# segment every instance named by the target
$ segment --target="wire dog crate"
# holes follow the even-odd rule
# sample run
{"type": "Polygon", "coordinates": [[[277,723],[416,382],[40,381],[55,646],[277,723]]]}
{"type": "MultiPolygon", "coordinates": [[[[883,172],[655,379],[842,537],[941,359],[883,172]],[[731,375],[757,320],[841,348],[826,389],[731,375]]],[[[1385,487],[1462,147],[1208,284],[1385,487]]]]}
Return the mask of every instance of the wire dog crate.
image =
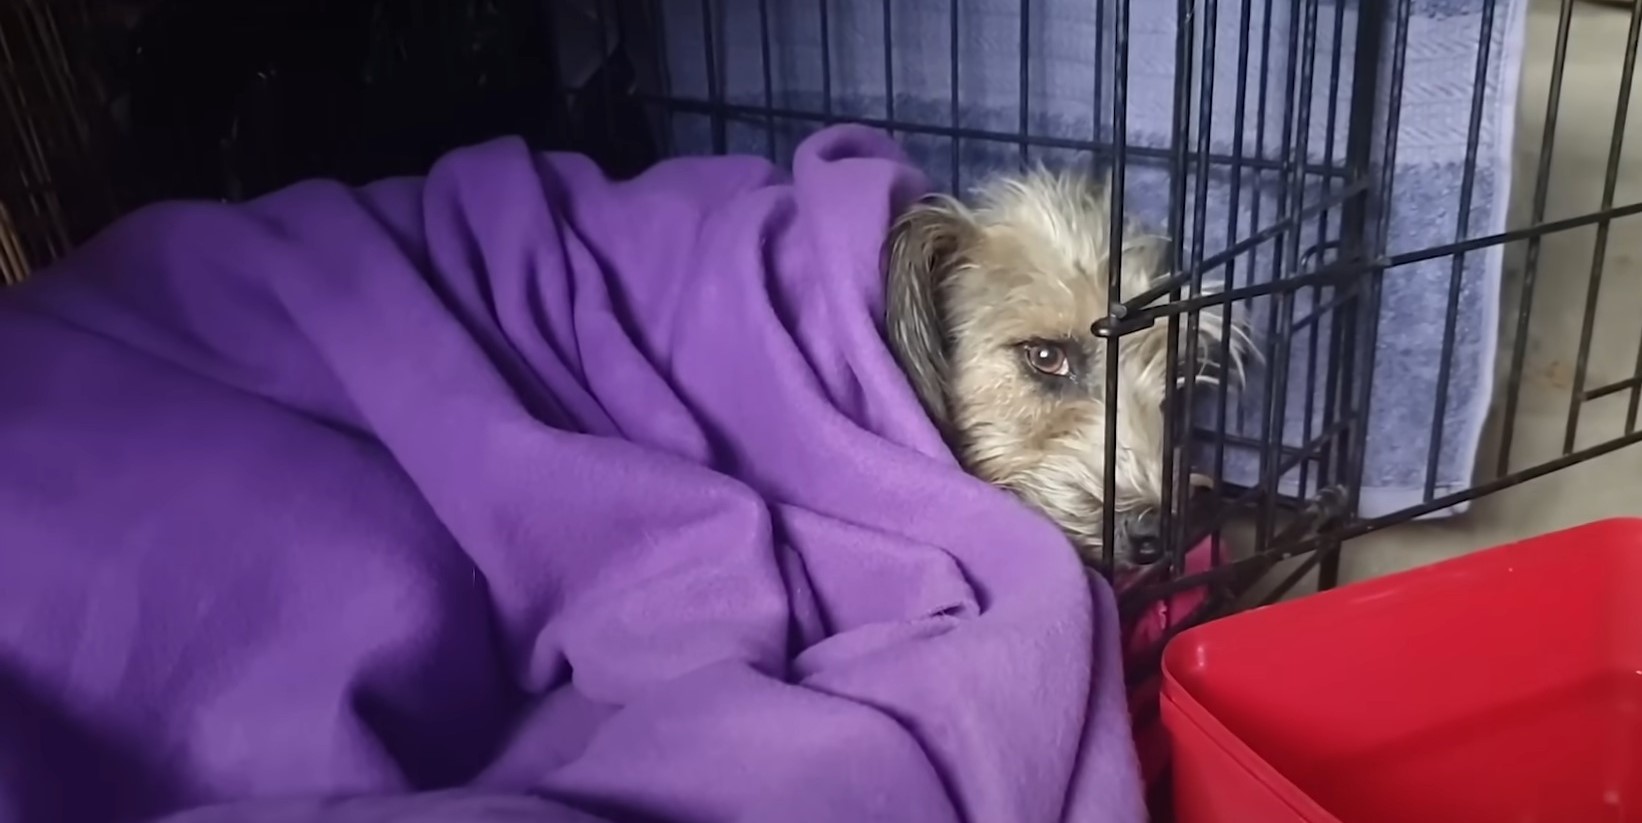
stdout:
{"type": "MultiPolygon", "coordinates": [[[[1616,220],[1642,213],[1642,203],[1619,203],[1619,171],[1642,15],[1632,8],[1598,207],[1551,220],[1547,208],[1574,0],[1561,0],[1543,137],[1532,173],[1515,181],[1532,201],[1516,228],[1505,225],[1524,0],[1184,0],[1155,4],[1053,0],[693,0],[673,3],[585,0],[552,4],[472,3],[498,15],[533,7],[531,32],[566,46],[520,74],[510,101],[539,101],[539,115],[447,135],[446,143],[523,130],[538,147],[583,149],[620,174],[674,153],[754,152],[780,160],[803,134],[832,122],[862,122],[896,134],[941,187],[959,191],[985,171],[1036,163],[1088,166],[1111,179],[1114,233],[1129,212],[1171,238],[1168,277],[1142,294],[1124,294],[1114,270],[1108,314],[1092,330],[1109,339],[1162,323],[1171,331],[1167,408],[1178,421],[1167,448],[1165,523],[1173,553],[1125,597],[1130,610],[1185,589],[1209,587],[1209,605],[1177,629],[1231,607],[1262,577],[1262,597],[1275,600],[1311,574],[1321,589],[1336,585],[1345,541],[1415,518],[1452,512],[1469,501],[1637,442],[1642,352],[1632,375],[1601,381],[1589,371],[1607,247],[1616,220]],[[1596,255],[1579,288],[1585,305],[1560,455],[1523,465],[1513,461],[1543,244],[1550,234],[1595,228],[1596,255]],[[1258,373],[1238,387],[1179,380],[1205,358],[1194,333],[1204,310],[1222,311],[1246,324],[1260,352],[1258,373]],[[1611,396],[1629,396],[1624,431],[1594,440],[1579,433],[1586,404],[1611,396]],[[1511,295],[1502,283],[1506,251],[1520,256],[1521,283],[1511,295]],[[1207,542],[1217,561],[1188,573],[1188,548],[1207,542]],[[1222,550],[1223,535],[1243,528],[1250,551],[1222,550]],[[1480,428],[1491,414],[1499,442],[1483,445],[1480,428]],[[1375,483],[1389,460],[1395,495],[1375,483]],[[1206,473],[1213,488],[1195,492],[1191,472],[1206,473]],[[1491,357],[1502,360],[1498,392],[1491,357]]],[[[8,5],[0,14],[1,95],[9,125],[1,129],[0,270],[19,278],[139,201],[178,193],[176,185],[120,186],[120,104],[133,98],[88,66],[111,11],[157,4],[83,1],[8,5]]],[[[195,186],[188,195],[246,197],[309,173],[354,176],[412,170],[446,144],[400,154],[400,167],[351,165],[371,143],[354,130],[248,185],[195,186]]],[[[224,124],[221,141],[199,143],[211,172],[230,178],[241,133],[224,124]]],[[[1107,465],[1115,465],[1115,402],[1108,401],[1107,465]]],[[[271,74],[253,64],[238,98],[271,74]]],[[[1115,347],[1110,347],[1108,391],[1116,390],[1115,347]]]]}

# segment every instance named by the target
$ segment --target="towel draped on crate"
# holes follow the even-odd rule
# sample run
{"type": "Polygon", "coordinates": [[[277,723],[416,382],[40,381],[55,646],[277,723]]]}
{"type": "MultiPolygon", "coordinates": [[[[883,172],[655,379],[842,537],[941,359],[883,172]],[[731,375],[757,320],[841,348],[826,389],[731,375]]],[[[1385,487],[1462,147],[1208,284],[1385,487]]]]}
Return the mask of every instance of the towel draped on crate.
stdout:
{"type": "MultiPolygon", "coordinates": [[[[1024,147],[1010,136],[1024,131],[1052,143],[1113,143],[1115,3],[1110,0],[835,0],[798,4],[724,0],[660,4],[665,93],[684,104],[663,125],[674,152],[783,152],[821,119],[870,118],[908,126],[896,136],[945,188],[964,188],[989,172],[1020,168],[1022,161],[1089,165],[1090,155],[1066,147],[1024,147]],[[717,100],[732,107],[716,122],[701,104],[717,100]],[[969,136],[955,141],[940,132],[955,125],[969,136]]],[[[1376,71],[1372,134],[1388,130],[1399,3],[1377,4],[1381,14],[1362,17],[1358,0],[1205,4],[1194,0],[1189,128],[1182,133],[1176,122],[1177,2],[1131,2],[1126,72],[1127,208],[1157,234],[1168,233],[1172,150],[1179,138],[1195,153],[1205,120],[1213,162],[1200,198],[1196,171],[1187,168],[1185,217],[1178,243],[1207,257],[1280,222],[1302,204],[1285,199],[1281,163],[1303,155],[1315,169],[1345,165],[1359,34],[1378,26],[1383,48],[1368,64],[1376,71]],[[1211,103],[1203,108],[1203,65],[1210,55],[1211,103]]],[[[1409,0],[1395,155],[1387,172],[1394,177],[1385,250],[1394,255],[1504,230],[1526,0],[1409,0]]],[[[1384,276],[1366,459],[1358,514],[1369,518],[1413,506],[1435,497],[1468,488],[1492,392],[1503,247],[1494,246],[1454,261],[1444,256],[1392,269],[1384,276]]],[[[1335,292],[1305,287],[1288,306],[1260,297],[1235,310],[1266,355],[1232,403],[1224,476],[1233,483],[1256,484],[1264,471],[1260,451],[1237,442],[1269,439],[1264,427],[1272,377],[1286,368],[1274,436],[1293,448],[1322,436],[1335,292]],[[1289,337],[1280,314],[1300,324],[1318,308],[1322,320],[1289,337]],[[1272,345],[1279,336],[1293,341],[1286,357],[1272,345]]],[[[1233,286],[1303,274],[1331,260],[1342,224],[1337,207],[1326,222],[1307,220],[1295,260],[1281,258],[1282,245],[1267,242],[1209,276],[1233,286]]],[[[1343,176],[1312,173],[1301,187],[1304,205],[1315,205],[1343,190],[1343,176]]],[[[1279,486],[1290,494],[1316,494],[1319,467],[1285,473],[1279,486]]],[[[1201,424],[1218,432],[1218,409],[1199,408],[1201,424]]],[[[1383,140],[1373,140],[1376,169],[1383,140]]]]}
{"type": "Polygon", "coordinates": [[[0,305],[0,819],[96,821],[181,813],[189,820],[425,820],[1140,821],[1144,814],[1124,703],[1114,602],[1104,582],[1089,584],[1061,534],[1046,521],[955,466],[880,339],[880,246],[891,215],[927,185],[891,141],[870,130],[841,126],[803,143],[790,177],[759,158],[671,160],[626,183],[610,183],[579,155],[534,156],[509,139],[451,153],[424,179],[392,179],[358,189],[308,182],[243,205],[166,204],[131,215],[0,305]]]}

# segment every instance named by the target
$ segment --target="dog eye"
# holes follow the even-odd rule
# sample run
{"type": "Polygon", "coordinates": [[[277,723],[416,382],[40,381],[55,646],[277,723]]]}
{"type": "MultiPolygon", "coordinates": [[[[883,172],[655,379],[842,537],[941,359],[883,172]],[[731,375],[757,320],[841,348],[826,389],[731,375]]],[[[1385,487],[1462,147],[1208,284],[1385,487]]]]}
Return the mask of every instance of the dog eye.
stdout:
{"type": "Polygon", "coordinates": [[[1030,343],[1025,346],[1024,354],[1028,364],[1036,371],[1051,376],[1063,377],[1070,375],[1070,361],[1064,348],[1058,345],[1049,343],[1030,343]]]}

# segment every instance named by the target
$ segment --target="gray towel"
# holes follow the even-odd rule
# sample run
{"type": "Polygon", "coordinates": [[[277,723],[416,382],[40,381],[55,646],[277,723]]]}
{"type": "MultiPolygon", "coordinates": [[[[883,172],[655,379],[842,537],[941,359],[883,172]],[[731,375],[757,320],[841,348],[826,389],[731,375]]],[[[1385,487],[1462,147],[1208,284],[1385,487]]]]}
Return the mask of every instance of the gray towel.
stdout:
{"type": "MultiPolygon", "coordinates": [[[[902,122],[1015,134],[1024,102],[1029,133],[1039,138],[1112,140],[1112,3],[1100,11],[1089,0],[1037,0],[1028,5],[1027,89],[1022,93],[1021,0],[825,0],[807,4],[768,2],[768,87],[758,0],[719,0],[710,35],[721,52],[718,95],[744,109],[724,120],[724,150],[786,155],[815,120],[765,118],[763,108],[902,122]],[[952,99],[950,22],[955,7],[959,21],[957,105],[952,99]],[[886,78],[885,11],[893,49],[886,78]]],[[[1504,230],[1517,80],[1523,44],[1524,0],[1412,0],[1386,252],[1395,254],[1504,230]],[[1486,32],[1489,48],[1468,226],[1457,231],[1478,48],[1486,32]],[[1493,18],[1485,33],[1484,12],[1492,4],[1493,18]]],[[[1249,81],[1238,81],[1241,1],[1218,3],[1210,151],[1229,156],[1234,149],[1237,88],[1245,93],[1244,157],[1282,158],[1290,54],[1315,54],[1306,155],[1316,164],[1344,162],[1358,19],[1356,1],[1323,0],[1317,5],[1315,48],[1303,49],[1306,11],[1274,2],[1268,41],[1263,2],[1252,3],[1249,81]],[[1258,115],[1263,55],[1267,76],[1265,116],[1258,115]],[[1339,81],[1332,54],[1340,31],[1339,81]]],[[[1441,258],[1391,270],[1384,279],[1366,464],[1359,515],[1372,518],[1425,501],[1452,261],[1441,258]]],[[[1437,497],[1469,487],[1494,375],[1502,249],[1496,246],[1464,258],[1433,493],[1437,497]]],[[[1176,4],[1137,2],[1131,10],[1127,137],[1135,152],[1126,165],[1126,208],[1162,233],[1168,211],[1169,169],[1165,151],[1173,133],[1176,4]]],[[[1293,335],[1286,359],[1272,349],[1276,299],[1260,298],[1235,309],[1266,356],[1233,397],[1227,429],[1243,438],[1260,438],[1272,374],[1287,368],[1286,396],[1279,398],[1280,438],[1291,447],[1322,434],[1330,310],[1317,325],[1317,356],[1311,357],[1311,330],[1293,335]]],[[[1021,162],[1089,163],[1088,154],[979,139],[953,140],[913,130],[898,136],[933,176],[949,188],[966,186],[990,171],[1020,167],[1021,162]]],[[[1243,173],[1234,229],[1229,165],[1216,163],[1209,175],[1201,249],[1208,256],[1278,221],[1282,182],[1276,172],[1243,173]]],[[[702,3],[660,3],[669,95],[688,100],[710,100],[702,3]]],[[[1299,250],[1322,247],[1293,267],[1273,264],[1282,246],[1270,242],[1236,258],[1231,285],[1298,275],[1328,261],[1342,221],[1336,208],[1325,226],[1307,220],[1299,250]]],[[[712,120],[703,113],[669,117],[667,128],[674,153],[711,152],[716,144],[712,120]]],[[[1254,484],[1262,471],[1260,453],[1233,439],[1223,474],[1232,483],[1254,484]]],[[[1318,476],[1315,466],[1288,471],[1279,484],[1286,494],[1314,494],[1318,476]]],[[[1305,204],[1316,204],[1341,187],[1340,179],[1308,174],[1303,187],[1305,204]]],[[[1294,319],[1330,305],[1331,291],[1295,293],[1294,319]]],[[[1385,132],[1390,48],[1381,59],[1377,135],[1385,132]]],[[[1187,219],[1179,241],[1196,248],[1189,177],[1187,219]]],[[[1201,60],[1206,10],[1199,4],[1196,59],[1201,60]]],[[[1214,413],[1202,405],[1198,421],[1213,427],[1214,413]]],[[[1194,105],[1190,147],[1196,146],[1199,117],[1194,105]]],[[[1394,21],[1386,20],[1385,42],[1394,37],[1394,21]]]]}

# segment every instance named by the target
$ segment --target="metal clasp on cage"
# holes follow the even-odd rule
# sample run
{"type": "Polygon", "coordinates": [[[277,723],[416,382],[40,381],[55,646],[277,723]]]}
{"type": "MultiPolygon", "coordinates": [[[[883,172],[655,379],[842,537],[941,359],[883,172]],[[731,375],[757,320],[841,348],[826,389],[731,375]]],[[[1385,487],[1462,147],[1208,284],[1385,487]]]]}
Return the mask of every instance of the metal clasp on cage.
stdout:
{"type": "Polygon", "coordinates": [[[1111,307],[1109,314],[1095,321],[1091,327],[1092,333],[1098,338],[1118,338],[1131,333],[1149,328],[1155,325],[1157,318],[1145,313],[1131,316],[1129,306],[1122,303],[1111,307]]]}

